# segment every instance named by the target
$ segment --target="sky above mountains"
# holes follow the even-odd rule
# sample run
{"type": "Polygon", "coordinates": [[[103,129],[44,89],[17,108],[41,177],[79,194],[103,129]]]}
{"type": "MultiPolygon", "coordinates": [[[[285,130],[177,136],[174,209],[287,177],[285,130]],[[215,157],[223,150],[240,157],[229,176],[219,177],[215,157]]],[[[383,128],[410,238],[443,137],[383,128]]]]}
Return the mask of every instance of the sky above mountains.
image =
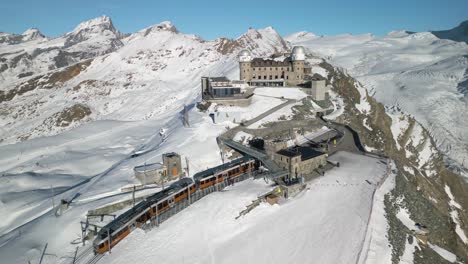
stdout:
{"type": "Polygon", "coordinates": [[[197,1],[165,0],[131,1],[115,0],[117,1],[91,0],[70,1],[56,0],[35,1],[31,0],[17,1],[6,0],[2,4],[2,16],[0,16],[0,32],[21,33],[31,27],[38,27],[45,35],[54,37],[72,30],[79,22],[103,15],[110,16],[118,29],[125,33],[133,32],[165,20],[172,21],[181,32],[198,34],[205,39],[213,39],[219,37],[237,37],[250,27],[258,28],[272,26],[282,35],[299,31],[308,31],[323,35],[372,33],[378,35],[382,35],[392,30],[404,29],[412,31],[422,31],[446,29],[452,28],[467,19],[468,1],[464,0],[441,1],[437,0],[410,0],[378,1],[372,0],[350,1],[329,0],[325,1],[305,0],[283,1],[273,0],[267,1],[263,0],[249,1],[243,0],[229,1],[201,0],[197,1]]]}

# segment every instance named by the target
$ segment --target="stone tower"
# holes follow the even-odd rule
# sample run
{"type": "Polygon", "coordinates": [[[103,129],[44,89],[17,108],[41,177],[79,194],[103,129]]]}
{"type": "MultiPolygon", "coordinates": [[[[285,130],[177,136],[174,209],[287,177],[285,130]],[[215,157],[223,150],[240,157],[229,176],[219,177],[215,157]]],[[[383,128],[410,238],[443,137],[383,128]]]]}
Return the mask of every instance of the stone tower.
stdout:
{"type": "Polygon", "coordinates": [[[305,49],[301,46],[295,46],[292,50],[291,55],[292,69],[292,73],[290,73],[290,75],[289,82],[294,85],[301,83],[304,78],[304,71],[305,57],[306,57],[305,53],[305,49]]]}
{"type": "Polygon", "coordinates": [[[167,169],[167,173],[170,178],[174,178],[178,177],[183,174],[182,168],[181,159],[180,155],[174,152],[169,152],[171,153],[164,153],[162,156],[163,163],[164,165],[167,169]]]}
{"type": "Polygon", "coordinates": [[[240,80],[250,80],[252,77],[252,66],[251,68],[252,57],[249,51],[247,50],[242,50],[239,54],[239,62],[240,76],[240,80]]]}

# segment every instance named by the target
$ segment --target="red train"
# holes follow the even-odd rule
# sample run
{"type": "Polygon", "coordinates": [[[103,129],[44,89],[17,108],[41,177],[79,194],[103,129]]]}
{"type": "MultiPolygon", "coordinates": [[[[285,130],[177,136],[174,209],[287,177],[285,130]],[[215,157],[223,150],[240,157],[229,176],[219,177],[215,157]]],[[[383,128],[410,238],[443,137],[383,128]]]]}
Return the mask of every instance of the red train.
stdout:
{"type": "Polygon", "coordinates": [[[256,160],[244,157],[201,172],[194,175],[194,180],[187,178],[182,179],[174,183],[166,189],[153,195],[142,201],[127,211],[120,215],[101,229],[93,243],[95,254],[102,254],[109,250],[109,243],[112,248],[120,241],[136,228],[166,211],[176,204],[184,200],[189,198],[189,196],[197,191],[202,190],[221,182],[225,181],[228,183],[235,178],[242,174],[251,172],[258,170],[259,164],[256,160]]]}

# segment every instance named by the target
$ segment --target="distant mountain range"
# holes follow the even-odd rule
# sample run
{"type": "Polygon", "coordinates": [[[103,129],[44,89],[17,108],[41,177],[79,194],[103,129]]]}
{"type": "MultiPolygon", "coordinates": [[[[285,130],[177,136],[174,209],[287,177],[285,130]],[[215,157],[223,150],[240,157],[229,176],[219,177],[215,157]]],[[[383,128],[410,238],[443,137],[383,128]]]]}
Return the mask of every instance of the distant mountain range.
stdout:
{"type": "Polygon", "coordinates": [[[292,45],[304,45],[309,53],[322,57],[346,69],[366,86],[371,94],[390,108],[400,108],[413,115],[430,130],[442,151],[458,165],[467,163],[466,156],[468,152],[468,120],[463,116],[468,110],[467,90],[468,68],[467,21],[452,30],[416,33],[405,31],[394,31],[380,38],[370,34],[356,35],[318,36],[309,32],[298,32],[282,38],[271,26],[264,29],[251,29],[236,39],[219,38],[209,42],[195,35],[180,33],[171,22],[163,22],[131,34],[123,34],[115,28],[110,18],[103,16],[80,23],[73,31],[56,38],[48,38],[37,29],[30,29],[20,35],[0,33],[0,112],[3,117],[1,123],[0,144],[8,144],[30,138],[56,134],[90,121],[100,119],[131,120],[158,119],[180,110],[183,104],[195,101],[199,94],[199,77],[203,75],[224,75],[237,79],[238,73],[236,56],[241,49],[248,48],[256,56],[267,56],[290,49],[292,45]]]}

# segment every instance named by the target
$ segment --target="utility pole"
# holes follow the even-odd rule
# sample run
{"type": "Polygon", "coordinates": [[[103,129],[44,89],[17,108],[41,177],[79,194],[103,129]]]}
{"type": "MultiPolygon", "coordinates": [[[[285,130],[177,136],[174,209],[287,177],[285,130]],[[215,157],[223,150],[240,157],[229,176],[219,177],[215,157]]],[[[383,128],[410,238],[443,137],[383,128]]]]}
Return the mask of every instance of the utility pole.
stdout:
{"type": "Polygon", "coordinates": [[[110,233],[110,229],[107,229],[108,239],[108,251],[110,255],[111,253],[111,242],[110,233]]]}
{"type": "Polygon", "coordinates": [[[133,203],[133,208],[135,205],[135,195],[136,187],[134,184],[133,189],[132,195],[133,203]]]}
{"type": "Polygon", "coordinates": [[[44,248],[40,259],[39,264],[41,264],[46,251],[48,244],[47,242],[44,248]]]}
{"type": "Polygon", "coordinates": [[[77,245],[74,256],[73,261],[72,263],[75,264],[76,259],[77,255],[77,253],[79,248],[77,245]]]}
{"type": "Polygon", "coordinates": [[[53,211],[55,208],[55,203],[54,198],[55,194],[54,193],[54,189],[52,185],[51,184],[52,198],[53,211]]]}
{"type": "Polygon", "coordinates": [[[188,177],[190,177],[189,170],[189,160],[187,156],[185,157],[186,163],[187,178],[188,177]]]}

